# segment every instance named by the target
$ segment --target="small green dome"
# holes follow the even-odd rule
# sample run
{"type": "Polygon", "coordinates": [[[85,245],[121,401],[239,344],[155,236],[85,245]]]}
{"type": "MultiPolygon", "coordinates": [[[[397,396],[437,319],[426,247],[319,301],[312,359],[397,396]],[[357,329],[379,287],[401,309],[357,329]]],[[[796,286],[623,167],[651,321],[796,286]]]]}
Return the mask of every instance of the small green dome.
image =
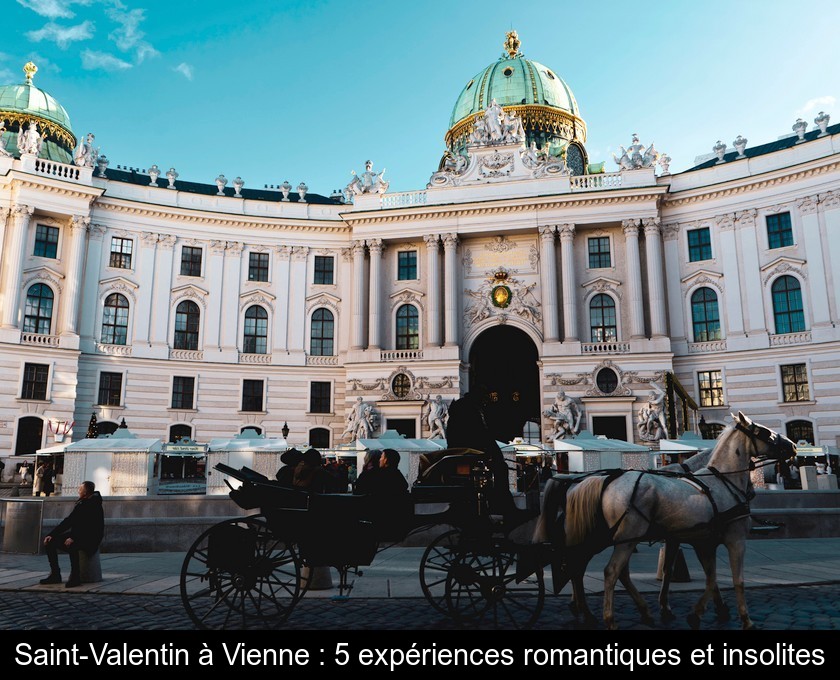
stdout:
{"type": "Polygon", "coordinates": [[[30,121],[38,122],[38,129],[44,139],[40,157],[65,163],[71,163],[76,141],[67,112],[52,96],[32,84],[32,79],[37,69],[30,61],[24,68],[26,79],[25,83],[0,86],[0,118],[6,125],[5,139],[7,151],[17,155],[17,132],[30,121]]]}
{"type": "Polygon", "coordinates": [[[540,105],[561,109],[579,118],[579,110],[572,91],[564,81],[549,68],[539,63],[520,56],[510,57],[503,56],[496,62],[488,66],[473,77],[462,91],[456,101],[449,124],[450,128],[463,119],[485,110],[494,98],[500,106],[540,105]]]}

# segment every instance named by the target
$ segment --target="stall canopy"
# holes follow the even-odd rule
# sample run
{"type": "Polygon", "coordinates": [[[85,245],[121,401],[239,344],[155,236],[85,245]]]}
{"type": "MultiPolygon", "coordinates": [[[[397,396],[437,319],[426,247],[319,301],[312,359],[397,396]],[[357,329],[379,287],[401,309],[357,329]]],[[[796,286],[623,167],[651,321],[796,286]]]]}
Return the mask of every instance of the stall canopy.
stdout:
{"type": "Polygon", "coordinates": [[[568,468],[570,472],[587,472],[600,469],[646,469],[649,462],[648,458],[650,451],[648,447],[631,443],[621,440],[611,439],[601,436],[595,436],[586,430],[582,430],[577,436],[567,439],[555,440],[554,445],[554,451],[567,454],[568,458],[568,468]]]}
{"type": "Polygon", "coordinates": [[[266,438],[264,435],[255,433],[252,429],[246,429],[242,433],[231,438],[220,438],[212,439],[209,444],[208,450],[212,452],[217,451],[242,451],[269,452],[284,451],[289,448],[286,440],[282,438],[266,438]]]}
{"type": "Polygon", "coordinates": [[[149,453],[159,452],[162,447],[162,441],[158,438],[141,438],[124,428],[118,428],[113,434],[91,439],[86,438],[64,446],[65,453],[81,451],[90,452],[106,452],[115,453],[143,451],[149,453]]]}
{"type": "Polygon", "coordinates": [[[681,462],[701,451],[714,448],[718,442],[716,439],[704,439],[692,432],[685,432],[677,439],[670,440],[666,439],[660,440],[659,445],[659,451],[651,451],[651,456],[661,465],[669,464],[663,460],[663,456],[676,457],[676,462],[681,462]]]}

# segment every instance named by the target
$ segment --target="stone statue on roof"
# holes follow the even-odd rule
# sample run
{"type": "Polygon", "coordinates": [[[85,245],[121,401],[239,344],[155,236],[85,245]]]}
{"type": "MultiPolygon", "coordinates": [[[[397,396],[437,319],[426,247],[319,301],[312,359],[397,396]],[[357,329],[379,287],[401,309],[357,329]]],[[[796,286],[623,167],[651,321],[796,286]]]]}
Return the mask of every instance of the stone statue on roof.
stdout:
{"type": "Polygon", "coordinates": [[[355,195],[374,193],[382,194],[386,192],[389,186],[389,182],[383,178],[385,170],[377,173],[372,170],[372,161],[368,160],[365,164],[365,171],[358,176],[355,171],[350,171],[354,178],[347,186],[346,189],[350,194],[355,195]]]}
{"type": "Polygon", "coordinates": [[[88,133],[85,139],[81,141],[74,157],[74,163],[80,167],[88,167],[93,168],[99,155],[98,149],[94,147],[94,143],[95,137],[92,133],[88,133]]]}
{"type": "Polygon", "coordinates": [[[38,155],[41,150],[43,142],[42,136],[38,131],[37,123],[34,121],[30,121],[26,130],[19,134],[18,143],[19,150],[21,154],[25,154],[38,155]]]}
{"type": "Polygon", "coordinates": [[[2,137],[6,131],[5,124],[5,120],[0,120],[0,157],[8,157],[12,155],[6,150],[6,145],[7,141],[2,137]]]}

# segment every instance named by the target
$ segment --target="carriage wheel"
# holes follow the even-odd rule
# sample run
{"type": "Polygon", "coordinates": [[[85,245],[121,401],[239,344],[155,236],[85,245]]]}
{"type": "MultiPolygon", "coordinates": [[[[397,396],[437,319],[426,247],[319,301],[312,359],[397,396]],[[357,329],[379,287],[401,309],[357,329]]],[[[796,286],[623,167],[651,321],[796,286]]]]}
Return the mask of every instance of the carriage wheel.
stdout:
{"type": "Polygon", "coordinates": [[[287,618],[302,595],[300,588],[300,561],[294,549],[270,531],[264,517],[257,515],[223,521],[202,533],[188,551],[182,566],[180,584],[181,598],[188,615],[197,627],[203,629],[242,629],[279,625],[287,618]]]}
{"type": "Polygon", "coordinates": [[[459,623],[473,625],[489,625],[495,628],[508,629],[527,629],[534,626],[542,610],[545,597],[543,573],[541,568],[518,584],[516,580],[517,558],[516,552],[495,548],[489,554],[467,549],[452,566],[446,581],[446,602],[449,614],[459,623]]]}
{"type": "Polygon", "coordinates": [[[461,531],[456,529],[445,532],[434,539],[428,546],[422,556],[419,573],[421,589],[428,602],[439,612],[448,616],[450,615],[450,610],[446,600],[446,584],[450,569],[457,558],[461,537],[461,531]]]}

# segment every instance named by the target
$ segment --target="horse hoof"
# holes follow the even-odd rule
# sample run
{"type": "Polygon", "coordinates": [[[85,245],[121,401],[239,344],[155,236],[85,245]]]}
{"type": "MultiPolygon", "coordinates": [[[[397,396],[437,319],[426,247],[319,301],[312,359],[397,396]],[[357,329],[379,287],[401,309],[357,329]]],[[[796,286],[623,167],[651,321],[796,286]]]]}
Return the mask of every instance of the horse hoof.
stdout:
{"type": "Polygon", "coordinates": [[[700,626],[700,617],[693,613],[687,616],[687,621],[690,627],[694,630],[698,630],[700,626]]]}
{"type": "Polygon", "coordinates": [[[667,622],[673,621],[676,617],[670,609],[660,611],[660,617],[662,621],[667,622]]]}

